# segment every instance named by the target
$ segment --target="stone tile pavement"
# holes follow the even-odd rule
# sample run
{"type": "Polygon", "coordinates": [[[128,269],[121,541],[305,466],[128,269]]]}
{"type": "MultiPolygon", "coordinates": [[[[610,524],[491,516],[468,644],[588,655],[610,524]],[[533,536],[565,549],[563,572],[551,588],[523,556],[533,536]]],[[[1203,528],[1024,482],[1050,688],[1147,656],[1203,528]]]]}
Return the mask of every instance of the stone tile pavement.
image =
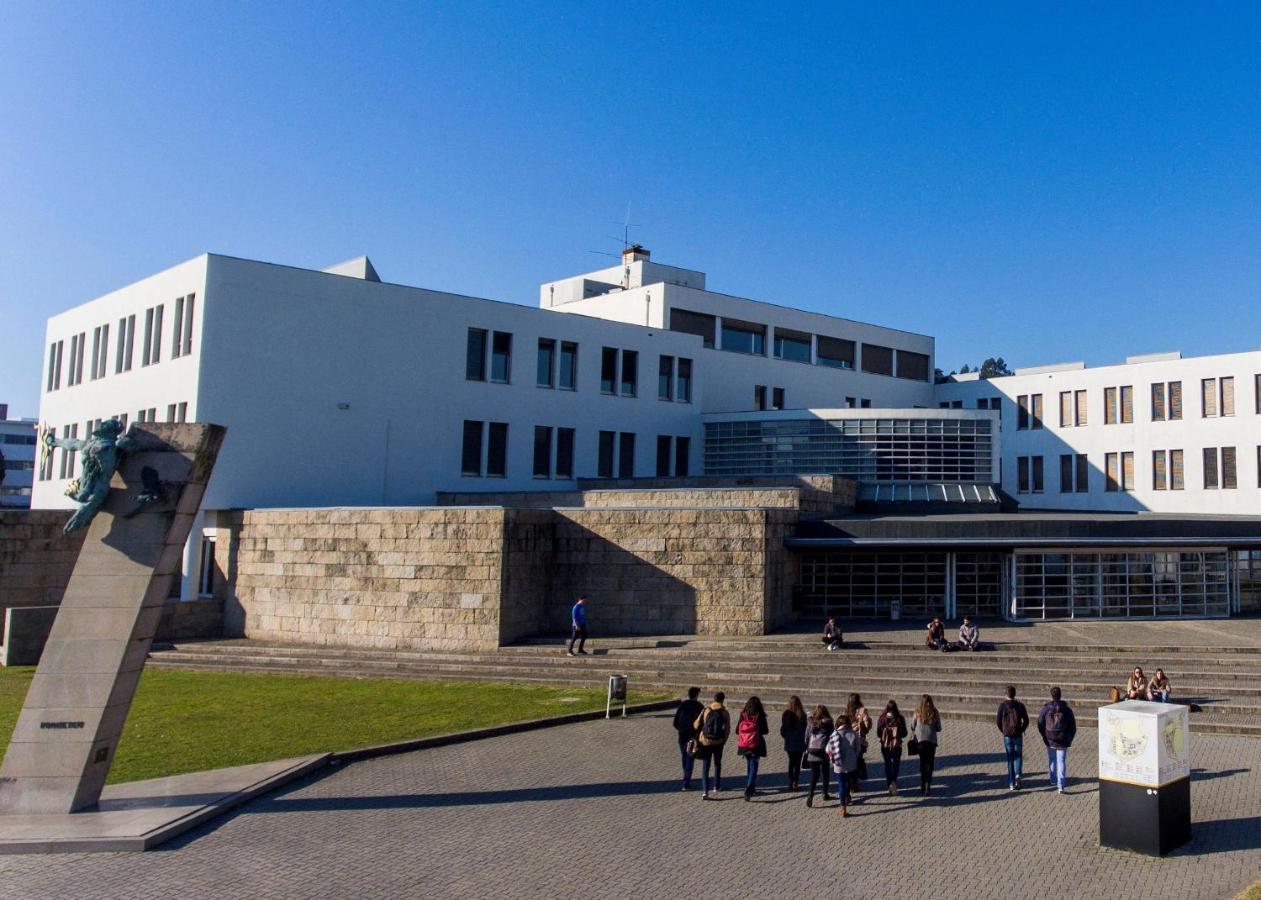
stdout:
{"type": "MultiPolygon", "coordinates": [[[[352,764],[247,805],[234,814],[148,854],[0,857],[0,898],[341,897],[458,897],[623,898],[784,896],[1030,898],[1228,898],[1261,875],[1261,742],[1251,738],[1193,734],[1195,841],[1168,858],[1154,859],[1098,848],[1094,775],[1095,732],[1083,729],[1069,762],[1070,775],[1082,777],[1063,797],[1046,789],[1046,755],[1029,747],[1026,791],[1008,793],[997,731],[987,725],[945,721],[935,797],[919,799],[914,765],[903,765],[903,794],[868,793],[843,821],[833,804],[808,810],[801,796],[784,794],[784,759],[773,740],[760,796],[742,803],[743,762],[730,750],[722,800],[708,803],[678,790],[676,746],[667,714],[567,726],[352,764]]],[[[878,761],[868,785],[883,781],[878,761]]]]}

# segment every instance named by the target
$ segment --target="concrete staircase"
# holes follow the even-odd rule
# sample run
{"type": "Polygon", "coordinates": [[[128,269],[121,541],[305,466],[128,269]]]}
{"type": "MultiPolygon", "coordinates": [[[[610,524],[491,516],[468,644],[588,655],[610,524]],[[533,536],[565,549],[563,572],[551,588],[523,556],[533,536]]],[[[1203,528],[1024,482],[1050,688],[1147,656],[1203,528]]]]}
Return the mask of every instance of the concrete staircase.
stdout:
{"type": "Polygon", "coordinates": [[[826,652],[815,635],[792,634],[757,638],[626,638],[591,641],[596,651],[587,657],[567,658],[561,639],[536,640],[486,653],[392,651],[284,645],[241,640],[185,642],[155,646],[148,663],[159,668],[438,680],[490,680],[531,683],[603,685],[611,674],[628,674],[632,690],[682,693],[690,684],[701,687],[705,697],[721,688],[737,707],[749,694],[758,694],[771,710],[780,710],[789,694],[798,694],[807,706],[822,702],[836,711],[851,690],[860,692],[873,717],[891,696],[907,714],[923,691],[931,694],[946,718],[992,721],[1003,687],[1012,683],[1033,714],[1046,698],[1049,685],[1059,684],[1084,726],[1094,723],[1094,709],[1107,702],[1108,687],[1119,686],[1136,663],[1150,675],[1159,664],[1171,677],[1177,701],[1194,704],[1191,721],[1193,731],[1261,736],[1261,651],[1246,647],[1170,646],[1123,647],[998,643],[992,651],[944,654],[921,649],[898,635],[852,644],[835,653],[826,652]]]}

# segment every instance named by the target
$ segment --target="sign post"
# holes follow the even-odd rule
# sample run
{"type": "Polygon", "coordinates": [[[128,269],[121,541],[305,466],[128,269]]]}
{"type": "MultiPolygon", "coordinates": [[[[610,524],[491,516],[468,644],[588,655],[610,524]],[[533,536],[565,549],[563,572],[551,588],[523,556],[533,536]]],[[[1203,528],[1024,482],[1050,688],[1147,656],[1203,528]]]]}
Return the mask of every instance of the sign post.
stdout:
{"type": "Polygon", "coordinates": [[[619,701],[622,705],[622,717],[626,717],[626,706],[628,677],[624,675],[613,675],[609,677],[606,707],[606,719],[610,718],[612,704],[619,701]]]}
{"type": "Polygon", "coordinates": [[[1189,708],[1183,705],[1130,700],[1100,708],[1098,734],[1100,826],[1100,845],[1161,857],[1190,840],[1191,832],[1189,736],[1189,708]]]}

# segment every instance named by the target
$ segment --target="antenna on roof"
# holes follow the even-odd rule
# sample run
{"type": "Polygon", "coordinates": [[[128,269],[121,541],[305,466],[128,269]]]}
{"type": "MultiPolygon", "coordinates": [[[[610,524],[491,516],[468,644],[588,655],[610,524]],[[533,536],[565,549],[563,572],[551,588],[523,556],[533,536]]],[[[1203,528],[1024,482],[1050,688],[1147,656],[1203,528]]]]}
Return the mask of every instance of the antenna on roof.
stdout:
{"type": "Polygon", "coordinates": [[[631,204],[628,200],[625,219],[623,225],[623,230],[622,245],[624,249],[630,246],[629,235],[629,229],[632,227],[639,227],[638,224],[630,222],[631,208],[631,204]]]}

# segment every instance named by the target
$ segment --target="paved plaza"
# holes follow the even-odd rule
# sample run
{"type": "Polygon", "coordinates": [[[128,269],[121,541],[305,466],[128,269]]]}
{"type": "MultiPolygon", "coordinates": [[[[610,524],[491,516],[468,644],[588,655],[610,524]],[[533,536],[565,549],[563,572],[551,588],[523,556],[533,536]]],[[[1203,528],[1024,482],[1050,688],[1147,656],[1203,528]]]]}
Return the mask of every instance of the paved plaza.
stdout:
{"type": "MultiPolygon", "coordinates": [[[[0,898],[339,897],[527,897],[640,898],[729,896],[986,897],[1229,898],[1261,875],[1261,744],[1251,738],[1193,735],[1195,841],[1164,860],[1097,848],[1097,792],[1087,779],[1060,796],[1046,789],[1044,754],[1030,751],[1026,791],[1008,793],[997,731],[979,724],[945,722],[935,797],[919,799],[914,765],[904,766],[902,795],[869,793],[843,821],[833,804],[808,810],[802,797],[784,793],[784,756],[772,749],[763,783],[767,793],[742,803],[743,764],[731,749],[720,803],[677,790],[675,746],[668,713],[555,728],[351,764],[292,786],[150,853],[0,857],[0,898]]],[[[1095,732],[1084,728],[1070,757],[1069,774],[1094,775],[1095,732]]],[[[878,763],[869,786],[881,781],[878,763]]]]}

